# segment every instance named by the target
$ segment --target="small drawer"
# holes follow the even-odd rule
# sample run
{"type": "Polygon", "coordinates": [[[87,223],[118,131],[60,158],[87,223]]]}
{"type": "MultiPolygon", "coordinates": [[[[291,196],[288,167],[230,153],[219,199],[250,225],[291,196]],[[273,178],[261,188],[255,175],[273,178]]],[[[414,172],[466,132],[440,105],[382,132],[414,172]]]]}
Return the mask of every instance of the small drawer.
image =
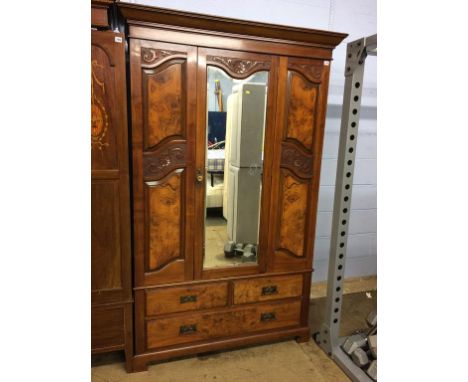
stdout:
{"type": "Polygon", "coordinates": [[[150,349],[210,339],[230,336],[284,327],[298,326],[300,323],[301,301],[294,301],[287,303],[276,303],[262,304],[250,307],[237,308],[228,311],[207,313],[198,312],[177,317],[156,319],[147,321],[147,348],[150,349]]]}
{"type": "Polygon", "coordinates": [[[301,296],[302,292],[303,282],[302,275],[290,275],[288,276],[282,276],[267,278],[259,278],[235,281],[234,284],[234,304],[240,304],[271,300],[301,296]]]}
{"type": "Polygon", "coordinates": [[[218,283],[214,284],[207,284],[191,286],[187,286],[168,288],[154,289],[146,291],[146,315],[148,316],[195,310],[226,306],[227,302],[228,288],[227,283],[218,283]]]}

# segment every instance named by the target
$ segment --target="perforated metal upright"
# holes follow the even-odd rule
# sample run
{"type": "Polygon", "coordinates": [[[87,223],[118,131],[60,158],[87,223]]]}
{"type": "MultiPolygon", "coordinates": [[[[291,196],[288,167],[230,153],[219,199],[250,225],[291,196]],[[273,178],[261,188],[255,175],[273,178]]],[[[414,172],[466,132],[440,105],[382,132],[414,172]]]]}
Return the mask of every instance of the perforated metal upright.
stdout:
{"type": "Polygon", "coordinates": [[[326,314],[320,330],[315,339],[320,346],[343,370],[353,381],[371,381],[369,376],[352,362],[348,355],[341,350],[341,345],[345,339],[339,337],[344,276],[349,222],[350,218],[352,190],[361,101],[365,61],[368,55],[377,55],[377,34],[351,42],[347,45],[345,73],[345,85],[343,102],[336,181],[329,263],[326,314]]]}

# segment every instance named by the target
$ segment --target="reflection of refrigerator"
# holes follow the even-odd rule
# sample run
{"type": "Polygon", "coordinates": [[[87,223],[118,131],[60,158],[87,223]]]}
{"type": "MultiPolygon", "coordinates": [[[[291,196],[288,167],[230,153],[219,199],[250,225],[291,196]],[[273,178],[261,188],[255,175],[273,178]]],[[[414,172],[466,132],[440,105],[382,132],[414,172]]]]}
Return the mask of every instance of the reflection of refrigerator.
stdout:
{"type": "Polygon", "coordinates": [[[233,94],[228,97],[227,108],[227,121],[225,155],[225,168],[223,204],[223,214],[227,221],[227,228],[229,239],[237,243],[252,244],[258,244],[258,234],[260,210],[264,128],[265,117],[266,85],[255,83],[238,85],[233,88],[233,94]]]}

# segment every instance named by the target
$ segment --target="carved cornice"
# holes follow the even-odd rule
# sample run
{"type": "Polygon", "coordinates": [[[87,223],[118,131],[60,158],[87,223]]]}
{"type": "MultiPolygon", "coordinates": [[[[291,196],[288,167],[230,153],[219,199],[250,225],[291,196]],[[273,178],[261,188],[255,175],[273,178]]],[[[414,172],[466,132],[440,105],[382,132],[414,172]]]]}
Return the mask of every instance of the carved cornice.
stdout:
{"type": "Polygon", "coordinates": [[[158,150],[150,152],[145,152],[143,155],[143,177],[146,179],[158,180],[169,174],[172,171],[178,168],[186,166],[186,141],[174,140],[165,144],[158,150]]]}
{"type": "Polygon", "coordinates": [[[291,170],[295,174],[301,178],[311,179],[312,173],[313,158],[312,154],[305,153],[296,146],[296,144],[289,142],[282,142],[281,161],[280,166],[291,170]]]}
{"type": "Polygon", "coordinates": [[[289,69],[296,70],[312,82],[317,83],[321,83],[322,79],[322,74],[323,66],[321,65],[310,65],[304,64],[290,63],[289,65],[289,69]]]}
{"type": "Polygon", "coordinates": [[[146,47],[141,47],[141,53],[142,67],[153,67],[166,61],[174,56],[179,57],[185,57],[187,53],[175,51],[155,49],[146,47]]]}
{"type": "Polygon", "coordinates": [[[245,78],[258,71],[263,70],[268,70],[270,67],[270,63],[263,61],[247,60],[236,58],[225,57],[208,55],[206,58],[208,64],[213,64],[222,68],[235,77],[245,78]]]}

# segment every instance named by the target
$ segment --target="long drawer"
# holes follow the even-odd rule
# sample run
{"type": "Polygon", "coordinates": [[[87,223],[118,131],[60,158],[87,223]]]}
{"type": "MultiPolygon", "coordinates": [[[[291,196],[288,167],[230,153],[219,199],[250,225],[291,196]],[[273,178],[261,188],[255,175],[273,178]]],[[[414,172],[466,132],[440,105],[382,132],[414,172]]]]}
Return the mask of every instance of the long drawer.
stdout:
{"type": "Polygon", "coordinates": [[[266,277],[243,280],[234,281],[234,304],[240,304],[271,300],[302,296],[303,280],[302,275],[287,275],[289,276],[266,277]]]}
{"type": "Polygon", "coordinates": [[[301,301],[296,301],[284,303],[271,303],[245,307],[238,307],[228,311],[205,313],[199,312],[167,318],[159,318],[146,321],[147,347],[149,349],[215,338],[231,336],[246,333],[284,327],[296,326],[300,324],[301,301]]]}
{"type": "Polygon", "coordinates": [[[227,302],[228,288],[228,284],[225,282],[218,283],[189,286],[174,287],[149,290],[146,291],[146,315],[148,316],[204,309],[226,306],[227,302]]]}

